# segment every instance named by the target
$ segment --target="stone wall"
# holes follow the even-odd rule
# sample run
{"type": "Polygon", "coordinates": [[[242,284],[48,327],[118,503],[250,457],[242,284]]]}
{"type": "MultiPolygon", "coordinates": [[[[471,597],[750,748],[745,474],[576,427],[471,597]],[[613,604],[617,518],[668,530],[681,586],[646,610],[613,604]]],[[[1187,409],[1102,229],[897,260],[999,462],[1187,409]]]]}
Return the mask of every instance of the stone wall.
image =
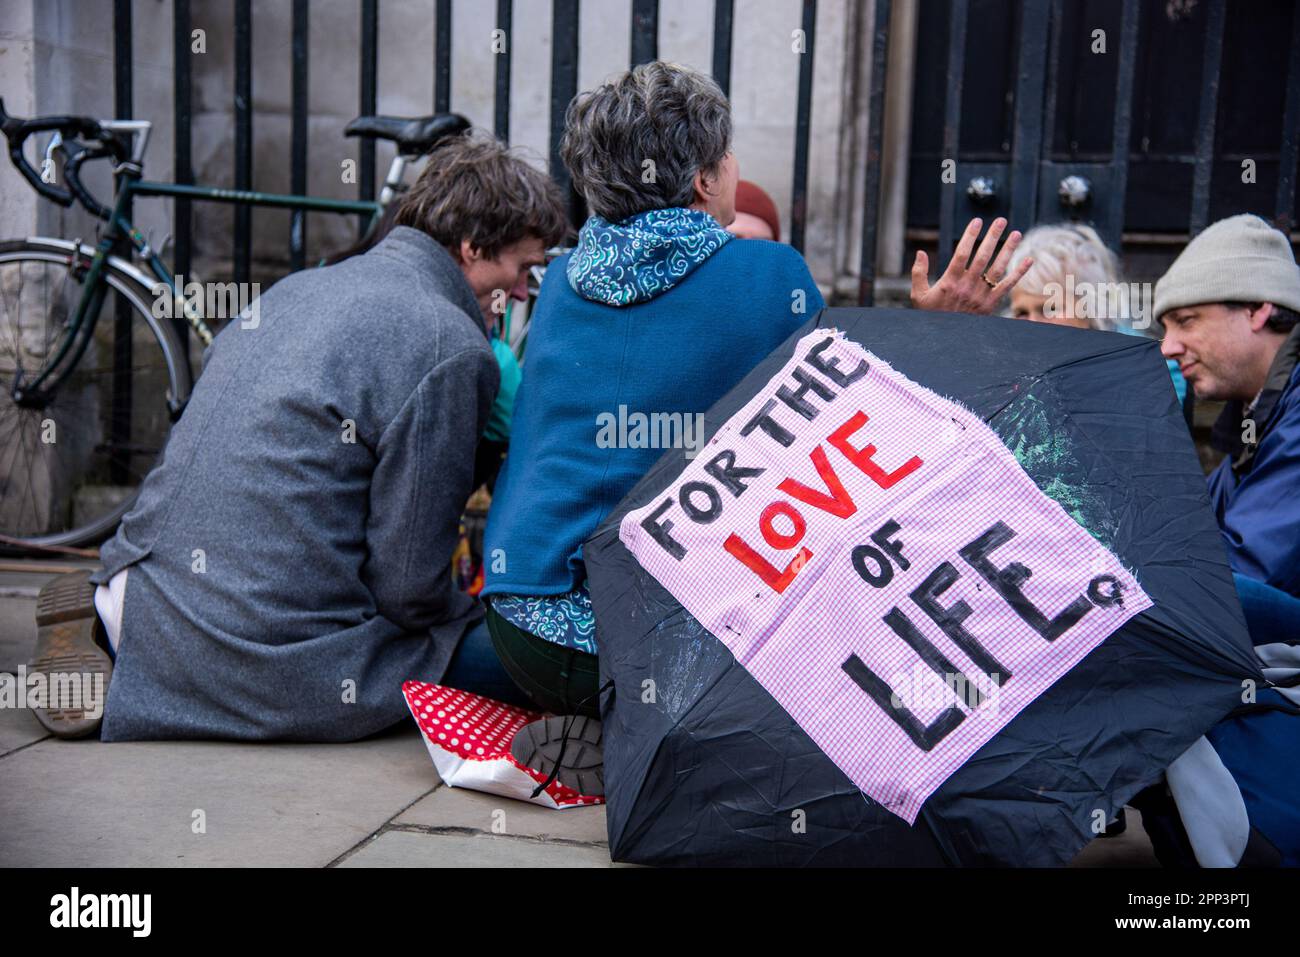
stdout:
{"type": "MultiPolygon", "coordinates": [[[[858,256],[865,128],[863,88],[868,71],[871,0],[825,0],[817,6],[806,256],[819,284],[851,283],[858,256]]],[[[64,0],[6,0],[5,50],[0,51],[0,75],[10,110],[22,114],[65,112],[112,116],[112,5],[64,0]]],[[[792,51],[792,32],[800,26],[800,0],[736,0],[732,89],[736,149],[744,177],[758,182],[775,197],[788,236],[799,54],[792,51]]],[[[359,7],[355,0],[313,0],[310,6],[309,193],[354,198],[357,188],[342,181],[342,163],[359,155],[357,141],[343,138],[341,129],[359,110],[359,7]]],[[[199,182],[233,187],[234,67],[233,5],[226,0],[193,0],[192,26],[205,31],[206,52],[193,54],[193,167],[199,182]]],[[[291,6],[287,1],[253,4],[253,185],[261,191],[290,190],[291,6]]],[[[434,0],[380,0],[378,106],[380,113],[416,115],[433,111],[434,0]]],[[[515,0],[512,45],[511,139],[544,166],[548,152],[551,0],[515,0]]],[[[167,0],[134,0],[135,114],[156,123],[145,169],[149,178],[172,178],[171,3],[167,0]]],[[[478,0],[454,0],[451,107],[487,129],[492,127],[495,59],[490,45],[496,5],[478,0]]],[[[625,68],[629,59],[631,3],[620,0],[589,0],[581,5],[579,86],[584,89],[625,68]]],[[[711,64],[713,4],[692,0],[661,0],[659,55],[708,71],[711,64]]],[[[35,230],[93,235],[88,217],[39,203],[16,175],[0,173],[0,207],[10,235],[35,230]]],[[[206,279],[224,279],[230,273],[232,208],[215,204],[195,204],[195,272],[206,279]]],[[[289,212],[257,209],[254,214],[254,279],[267,283],[288,270],[289,212]]],[[[308,260],[346,246],[355,234],[355,218],[312,213],[308,222],[308,260]]],[[[160,240],[170,229],[171,201],[151,199],[137,203],[137,219],[160,240]]],[[[376,176],[385,172],[393,150],[379,145],[376,176]]],[[[101,193],[110,188],[106,169],[88,179],[101,193]]]]}

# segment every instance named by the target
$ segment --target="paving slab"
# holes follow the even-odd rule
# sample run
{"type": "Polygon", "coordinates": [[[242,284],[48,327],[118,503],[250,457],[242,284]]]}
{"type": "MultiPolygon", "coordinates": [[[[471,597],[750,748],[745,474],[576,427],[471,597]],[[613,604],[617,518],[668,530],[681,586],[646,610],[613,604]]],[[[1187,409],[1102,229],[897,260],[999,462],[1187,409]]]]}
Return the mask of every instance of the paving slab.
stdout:
{"type": "MultiPolygon", "coordinates": [[[[463,830],[482,833],[586,844],[607,848],[606,810],[604,806],[568,809],[560,811],[463,789],[444,787],[421,799],[393,821],[395,827],[409,826],[433,833],[463,830]]],[[[1126,810],[1127,827],[1124,833],[1115,837],[1094,839],[1070,864],[1074,867],[1159,867],[1151,843],[1142,826],[1141,815],[1131,807],[1126,810]]]]}
{"type": "Polygon", "coordinates": [[[36,640],[35,614],[36,597],[7,596],[0,598],[0,672],[15,674],[18,666],[29,663],[36,640]]]}
{"type": "MultiPolygon", "coordinates": [[[[30,709],[25,708],[0,708],[0,757],[49,736],[33,715],[30,709]]],[[[0,778],[0,789],[14,785],[0,778]]]]}
{"type": "Polygon", "coordinates": [[[606,849],[597,846],[547,842],[521,837],[486,834],[457,834],[391,829],[384,832],[341,862],[339,867],[499,867],[516,868],[539,867],[612,867],[606,849]]]}
{"type": "Polygon", "coordinates": [[[0,866],[324,866],[358,844],[440,783],[416,728],[407,729],[352,744],[272,744],[193,742],[112,743],[49,739],[0,757],[0,866]],[[200,810],[206,832],[194,833],[200,810]]]}
{"type": "Polygon", "coordinates": [[[604,847],[607,843],[605,806],[576,807],[558,810],[460,788],[443,787],[414,804],[393,822],[398,826],[407,825],[432,829],[460,829],[490,834],[579,843],[604,847]]]}
{"type": "MultiPolygon", "coordinates": [[[[335,862],[348,867],[609,866],[605,807],[554,810],[467,790],[442,787],[414,724],[379,737],[348,745],[249,744],[204,742],[102,743],[96,740],[66,742],[49,737],[28,709],[0,709],[0,866],[322,866],[335,862]],[[194,833],[196,810],[202,810],[205,833],[194,833]]],[[[38,570],[0,573],[0,672],[13,673],[29,660],[35,637],[34,610],[38,590],[54,573],[38,570]]],[[[1073,867],[1159,867],[1138,813],[1129,807],[1127,831],[1115,838],[1093,840],[1072,863],[1073,867]]]]}

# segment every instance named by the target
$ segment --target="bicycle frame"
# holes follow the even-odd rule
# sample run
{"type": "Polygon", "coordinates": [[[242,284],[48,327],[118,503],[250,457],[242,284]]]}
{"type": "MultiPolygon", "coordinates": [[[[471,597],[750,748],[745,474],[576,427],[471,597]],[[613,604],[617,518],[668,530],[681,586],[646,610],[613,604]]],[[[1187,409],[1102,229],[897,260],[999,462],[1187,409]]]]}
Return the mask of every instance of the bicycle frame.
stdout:
{"type": "Polygon", "coordinates": [[[11,392],[15,403],[26,405],[41,402],[47,393],[42,389],[71,353],[67,371],[77,367],[92,338],[108,286],[100,280],[114,246],[125,237],[156,279],[170,289],[176,304],[204,346],[210,345],[214,336],[201,315],[190,307],[161,258],[138,229],[126,218],[125,211],[135,197],[164,197],[330,213],[369,215],[367,234],[376,227],[385,206],[399,186],[408,157],[395,156],[379,201],[356,201],[159,182],[142,179],[135,164],[123,164],[116,173],[117,189],[107,228],[100,237],[92,257],[79,303],[69,323],[70,328],[54,358],[29,385],[16,376],[11,392]]]}

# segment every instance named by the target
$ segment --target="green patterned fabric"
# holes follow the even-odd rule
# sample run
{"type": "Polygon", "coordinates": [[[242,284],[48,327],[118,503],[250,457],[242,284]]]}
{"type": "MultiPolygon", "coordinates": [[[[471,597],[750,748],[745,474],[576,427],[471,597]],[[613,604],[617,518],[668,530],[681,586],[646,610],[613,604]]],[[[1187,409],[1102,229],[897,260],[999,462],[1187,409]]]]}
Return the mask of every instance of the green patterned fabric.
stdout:
{"type": "Polygon", "coordinates": [[[556,644],[594,655],[597,651],[595,639],[595,621],[589,592],[585,582],[569,594],[550,596],[502,595],[491,598],[491,605],[500,616],[525,632],[556,644]]]}
{"type": "Polygon", "coordinates": [[[612,306],[625,306],[650,300],[670,289],[734,237],[707,213],[684,208],[668,208],[648,211],[614,224],[598,216],[591,216],[581,229],[577,245],[566,266],[566,274],[572,288],[586,299],[612,306]]]}

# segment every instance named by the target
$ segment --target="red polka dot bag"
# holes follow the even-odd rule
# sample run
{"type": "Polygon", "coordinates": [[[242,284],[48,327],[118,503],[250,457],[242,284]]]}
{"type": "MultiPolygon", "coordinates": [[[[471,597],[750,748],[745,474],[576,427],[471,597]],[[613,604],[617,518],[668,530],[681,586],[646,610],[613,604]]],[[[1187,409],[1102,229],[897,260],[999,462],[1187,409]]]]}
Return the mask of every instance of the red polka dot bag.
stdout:
{"type": "Polygon", "coordinates": [[[541,713],[505,704],[491,699],[432,683],[408,681],[403,684],[404,697],[419,728],[439,776],[449,786],[476,790],[558,809],[605,803],[602,796],[585,795],[554,780],[549,781],[541,772],[524,766],[510,752],[515,733],[526,725],[542,717],[541,713]]]}

